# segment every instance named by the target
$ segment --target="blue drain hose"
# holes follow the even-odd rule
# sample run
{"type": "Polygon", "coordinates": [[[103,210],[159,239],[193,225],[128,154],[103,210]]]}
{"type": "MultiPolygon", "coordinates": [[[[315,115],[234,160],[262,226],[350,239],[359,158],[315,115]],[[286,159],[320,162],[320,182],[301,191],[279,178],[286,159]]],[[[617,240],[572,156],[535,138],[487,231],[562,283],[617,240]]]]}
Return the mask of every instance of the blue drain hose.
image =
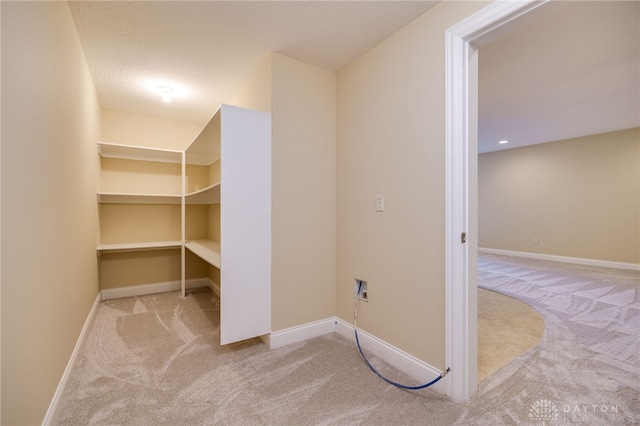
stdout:
{"type": "Polygon", "coordinates": [[[355,338],[358,349],[360,354],[362,358],[371,370],[373,372],[382,379],[388,383],[399,388],[409,390],[418,390],[426,388],[436,383],[447,375],[450,371],[449,367],[435,379],[427,383],[420,385],[414,386],[410,386],[398,383],[385,377],[373,367],[366,357],[361,347],[358,336],[357,327],[357,310],[359,298],[356,296],[356,302],[354,310],[354,326],[355,338]]]}

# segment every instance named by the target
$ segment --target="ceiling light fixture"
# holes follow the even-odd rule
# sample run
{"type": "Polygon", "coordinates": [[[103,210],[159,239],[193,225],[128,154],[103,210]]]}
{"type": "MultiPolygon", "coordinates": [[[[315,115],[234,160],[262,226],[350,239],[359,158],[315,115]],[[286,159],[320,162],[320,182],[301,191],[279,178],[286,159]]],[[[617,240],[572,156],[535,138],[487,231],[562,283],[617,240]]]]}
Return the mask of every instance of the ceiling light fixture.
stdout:
{"type": "Polygon", "coordinates": [[[191,96],[191,91],[186,87],[175,80],[154,78],[145,78],[138,83],[141,89],[149,93],[150,99],[157,100],[159,95],[164,103],[168,103],[187,98],[191,96]]]}
{"type": "Polygon", "coordinates": [[[502,140],[497,143],[501,144],[507,144],[508,142],[508,140],[502,140]]]}
{"type": "Polygon", "coordinates": [[[173,89],[171,87],[165,86],[160,86],[159,89],[160,90],[163,102],[167,103],[171,102],[173,89]]]}

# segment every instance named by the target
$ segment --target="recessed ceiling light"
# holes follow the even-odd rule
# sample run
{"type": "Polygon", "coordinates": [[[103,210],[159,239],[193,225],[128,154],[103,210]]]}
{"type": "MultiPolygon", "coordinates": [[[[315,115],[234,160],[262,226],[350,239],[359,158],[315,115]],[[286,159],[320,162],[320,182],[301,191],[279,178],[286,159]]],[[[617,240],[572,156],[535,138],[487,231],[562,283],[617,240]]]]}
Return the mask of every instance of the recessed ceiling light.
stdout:
{"type": "Polygon", "coordinates": [[[501,144],[507,144],[508,142],[508,140],[502,140],[497,143],[501,144]]]}

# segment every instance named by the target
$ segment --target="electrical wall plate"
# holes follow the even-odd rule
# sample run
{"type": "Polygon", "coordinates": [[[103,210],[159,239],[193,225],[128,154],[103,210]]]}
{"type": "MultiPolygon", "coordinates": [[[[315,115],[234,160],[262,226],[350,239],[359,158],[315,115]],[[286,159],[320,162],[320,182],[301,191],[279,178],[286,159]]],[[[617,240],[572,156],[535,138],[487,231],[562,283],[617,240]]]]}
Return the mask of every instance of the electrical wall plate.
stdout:
{"type": "Polygon", "coordinates": [[[356,298],[363,301],[368,302],[368,282],[357,278],[354,278],[354,298],[356,298]]]}

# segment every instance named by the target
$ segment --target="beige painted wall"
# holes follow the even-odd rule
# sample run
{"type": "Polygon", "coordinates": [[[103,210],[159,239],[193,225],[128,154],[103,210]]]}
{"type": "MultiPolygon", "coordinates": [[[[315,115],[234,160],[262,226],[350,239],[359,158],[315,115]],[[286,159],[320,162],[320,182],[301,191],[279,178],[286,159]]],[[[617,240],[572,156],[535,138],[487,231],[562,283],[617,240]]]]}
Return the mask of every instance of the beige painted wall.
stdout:
{"type": "MultiPolygon", "coordinates": [[[[181,278],[181,261],[179,248],[169,250],[158,250],[110,253],[102,254],[100,268],[100,284],[101,290],[108,289],[114,289],[133,286],[171,282],[179,282],[181,278]]],[[[187,250],[185,259],[186,263],[186,279],[208,277],[208,264],[187,250]]]]}
{"type": "Polygon", "coordinates": [[[336,74],[331,72],[279,54],[273,54],[272,131],[272,330],[276,331],[322,319],[335,315],[336,215],[336,74]]]}
{"type": "Polygon", "coordinates": [[[259,111],[268,112],[272,112],[272,55],[269,55],[260,66],[253,74],[248,81],[244,82],[239,92],[234,95],[229,104],[259,111]]]}
{"type": "Polygon", "coordinates": [[[99,104],[70,13],[66,2],[2,2],[2,9],[2,187],[2,425],[41,424],[87,317],[98,293],[98,278],[96,256],[97,205],[95,196],[98,164],[96,149],[99,131],[99,104]]]}
{"type": "Polygon", "coordinates": [[[479,247],[640,264],[640,128],[482,154],[479,157],[479,247]],[[534,236],[540,240],[538,244],[533,243],[534,236]]]}
{"type": "Polygon", "coordinates": [[[338,73],[337,111],[337,315],[345,321],[352,322],[354,298],[354,278],[368,280],[369,302],[360,304],[358,325],[368,332],[442,370],[445,362],[445,216],[445,95],[444,30],[486,6],[487,2],[442,2],[338,73]],[[384,194],[386,211],[380,213],[375,211],[375,194],[384,194]]]}
{"type": "MultiPolygon", "coordinates": [[[[179,120],[173,120],[155,117],[103,108],[101,112],[101,128],[100,141],[119,144],[158,148],[180,150],[184,150],[192,142],[202,129],[205,123],[188,122],[179,120]]],[[[215,105],[212,105],[212,116],[214,111],[215,105]]]]}

